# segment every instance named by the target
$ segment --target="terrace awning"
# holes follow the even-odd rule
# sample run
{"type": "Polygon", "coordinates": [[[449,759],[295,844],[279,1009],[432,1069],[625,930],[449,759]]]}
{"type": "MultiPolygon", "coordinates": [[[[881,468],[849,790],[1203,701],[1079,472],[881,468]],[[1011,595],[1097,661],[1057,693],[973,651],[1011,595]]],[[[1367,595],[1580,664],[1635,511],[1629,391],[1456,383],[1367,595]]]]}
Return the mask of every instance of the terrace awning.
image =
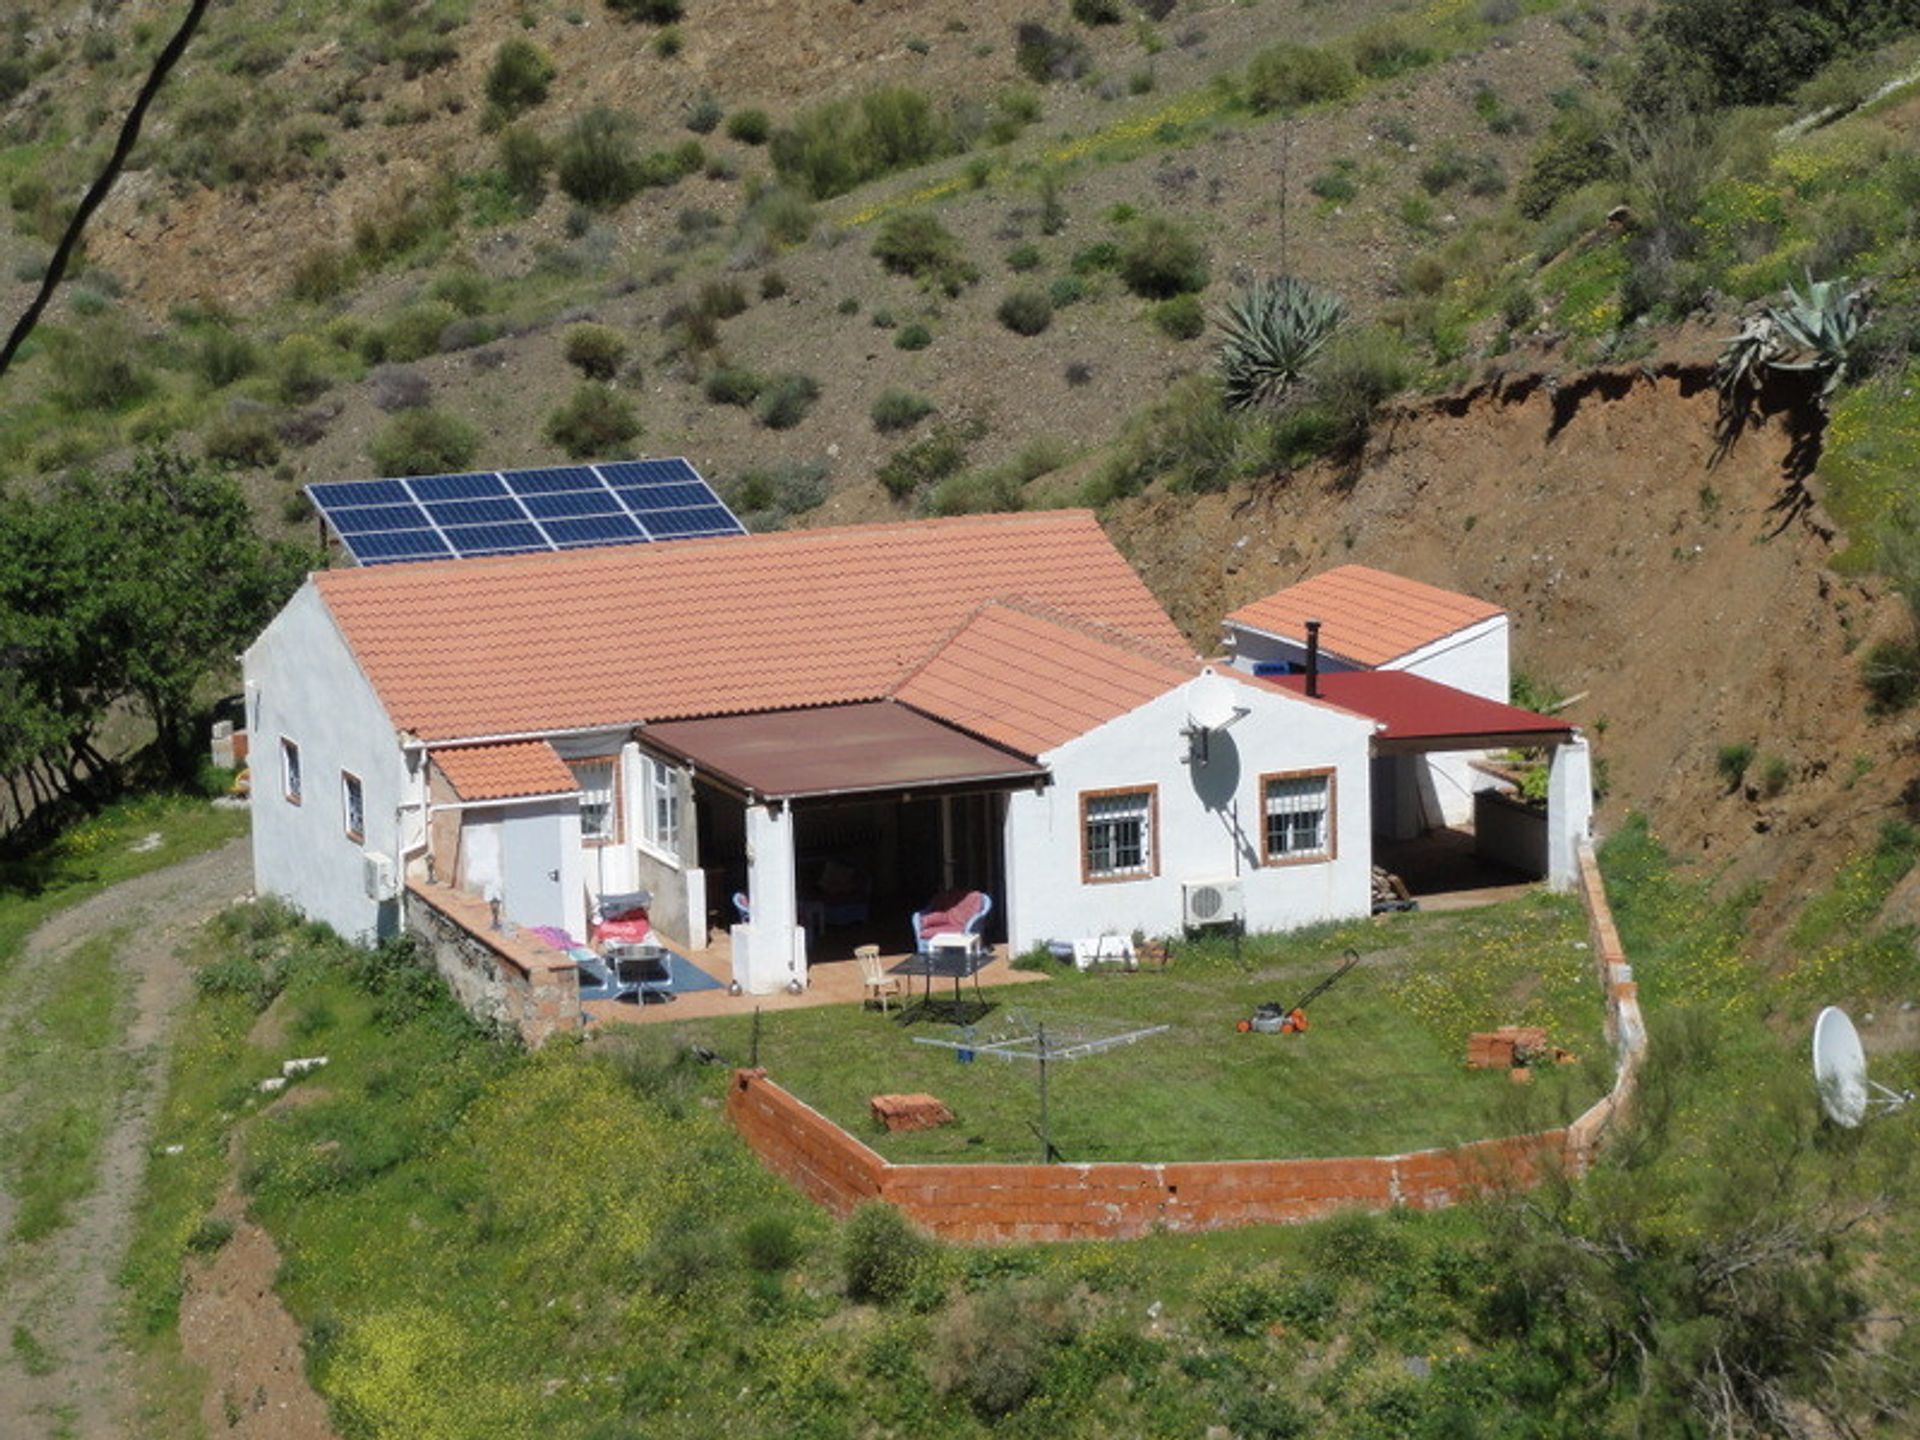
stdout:
{"type": "MultiPolygon", "coordinates": [[[[1373,719],[1382,727],[1373,740],[1373,752],[1380,755],[1459,750],[1526,748],[1559,745],[1573,738],[1574,728],[1568,722],[1474,695],[1402,670],[1323,671],[1318,678],[1318,698],[1373,719]]],[[[1295,694],[1305,694],[1305,675],[1299,673],[1261,678],[1267,683],[1295,694]]]]}
{"type": "Polygon", "coordinates": [[[689,762],[698,773],[754,798],[775,800],[898,792],[951,792],[964,789],[1006,789],[1040,783],[1046,776],[1045,768],[894,701],[873,702],[650,724],[639,733],[642,744],[689,762]]]}

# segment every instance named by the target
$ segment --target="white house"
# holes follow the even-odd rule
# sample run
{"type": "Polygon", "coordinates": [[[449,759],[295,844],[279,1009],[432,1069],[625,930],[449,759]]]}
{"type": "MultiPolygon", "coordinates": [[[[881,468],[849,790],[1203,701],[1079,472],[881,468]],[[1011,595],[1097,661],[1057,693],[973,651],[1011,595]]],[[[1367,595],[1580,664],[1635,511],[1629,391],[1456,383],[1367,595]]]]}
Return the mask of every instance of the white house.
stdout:
{"type": "MultiPolygon", "coordinates": [[[[1358,670],[1404,671],[1490,701],[1505,702],[1510,694],[1509,621],[1506,612],[1492,603],[1361,565],[1349,564],[1319,574],[1233,611],[1224,620],[1225,642],[1233,667],[1261,676],[1303,673],[1311,631],[1318,636],[1318,668],[1329,674],[1358,670]]],[[[1471,765],[1480,752],[1437,752],[1416,756],[1381,757],[1375,773],[1375,829],[1383,835],[1406,839],[1440,825],[1467,825],[1473,820],[1475,794],[1496,783],[1471,765]]]]}
{"type": "Polygon", "coordinates": [[[586,936],[599,896],[646,889],[653,923],[670,940],[700,950],[714,924],[733,928],[735,979],[769,990],[870,932],[905,949],[911,915],[938,892],[979,890],[992,898],[989,935],[1021,951],[1048,939],[1181,930],[1200,889],[1258,931],[1368,913],[1378,772],[1413,755],[1518,742],[1558,747],[1550,845],[1552,879],[1570,880],[1572,845],[1588,824],[1584,743],[1565,725],[1429,679],[1329,674],[1308,684],[1253,673],[1237,643],[1234,668],[1208,673],[1088,511],[947,519],[315,573],[244,657],[255,778],[256,885],[352,936],[391,934],[408,879],[441,881],[494,901],[503,920],[586,936]]]}

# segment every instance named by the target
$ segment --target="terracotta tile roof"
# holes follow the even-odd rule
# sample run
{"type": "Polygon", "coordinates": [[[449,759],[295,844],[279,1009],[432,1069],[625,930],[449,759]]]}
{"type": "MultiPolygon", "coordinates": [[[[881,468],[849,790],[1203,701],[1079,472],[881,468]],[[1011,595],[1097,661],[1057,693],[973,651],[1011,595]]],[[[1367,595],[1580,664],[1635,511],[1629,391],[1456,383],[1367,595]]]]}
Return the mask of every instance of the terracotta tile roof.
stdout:
{"type": "Polygon", "coordinates": [[[1326,652],[1360,665],[1379,666],[1481,621],[1503,614],[1501,606],[1364,566],[1345,564],[1237,609],[1226,618],[1229,623],[1304,643],[1306,619],[1322,620],[1321,645],[1326,652]]]}
{"type": "Polygon", "coordinates": [[[893,691],[898,700],[1025,755],[1038,756],[1193,679],[1200,671],[1199,659],[1179,648],[1150,644],[1111,629],[1019,601],[986,603],[893,691]]]}
{"type": "Polygon", "coordinates": [[[576,792],[579,787],[573,773],[549,743],[543,740],[433,749],[428,754],[463,801],[468,802],[576,792]]]}
{"type": "Polygon", "coordinates": [[[936,641],[987,599],[1025,596],[1160,646],[1182,647],[1179,632],[1087,510],[907,522],[523,556],[331,570],[315,575],[315,583],[397,727],[429,740],[581,728],[882,698],[936,641]]]}

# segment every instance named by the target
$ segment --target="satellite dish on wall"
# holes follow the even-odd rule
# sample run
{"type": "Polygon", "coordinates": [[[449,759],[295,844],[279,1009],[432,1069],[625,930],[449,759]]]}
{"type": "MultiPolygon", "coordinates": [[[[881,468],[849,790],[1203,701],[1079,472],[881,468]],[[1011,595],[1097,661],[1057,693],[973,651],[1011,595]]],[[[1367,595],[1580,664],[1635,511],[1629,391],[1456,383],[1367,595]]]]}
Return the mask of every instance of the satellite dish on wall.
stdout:
{"type": "Polygon", "coordinates": [[[1236,703],[1233,687],[1210,666],[1185,687],[1189,725],[1194,730],[1223,730],[1245,713],[1236,703]]]}
{"type": "Polygon", "coordinates": [[[1812,1049],[1813,1068],[1822,1107],[1832,1122],[1847,1128],[1858,1127],[1874,1107],[1893,1111],[1912,1101],[1912,1092],[1898,1092],[1869,1080],[1864,1049],[1850,1017],[1840,1007],[1828,1006],[1818,1014],[1813,1032],[1812,1049]]]}

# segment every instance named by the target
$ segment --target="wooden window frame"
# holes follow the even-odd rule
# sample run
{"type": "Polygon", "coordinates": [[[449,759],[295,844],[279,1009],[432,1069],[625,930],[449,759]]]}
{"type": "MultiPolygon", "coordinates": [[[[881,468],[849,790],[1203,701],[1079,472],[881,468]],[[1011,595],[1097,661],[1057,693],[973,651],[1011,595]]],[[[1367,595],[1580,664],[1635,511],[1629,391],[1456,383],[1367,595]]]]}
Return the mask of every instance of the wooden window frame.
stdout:
{"type": "Polygon", "coordinates": [[[347,839],[357,844],[365,844],[365,797],[364,782],[360,776],[343,768],[341,772],[341,789],[343,829],[347,839]],[[348,803],[349,786],[358,788],[360,795],[361,826],[357,831],[352,824],[352,806],[348,803]]]}
{"type": "Polygon", "coordinates": [[[1078,838],[1082,884],[1094,885],[1127,883],[1158,878],[1160,872],[1159,787],[1156,783],[1080,791],[1078,838]],[[1088,834],[1088,801],[1134,795],[1145,795],[1147,799],[1147,867],[1137,872],[1099,874],[1092,870],[1088,834]]]}
{"type": "Polygon", "coordinates": [[[288,803],[298,806],[303,804],[304,788],[304,773],[299,743],[282,734],[279,738],[279,749],[281,792],[284,800],[288,803]]]}
{"type": "Polygon", "coordinates": [[[611,834],[601,837],[588,837],[583,831],[581,843],[586,848],[598,848],[623,844],[625,819],[621,766],[619,752],[607,754],[572,757],[566,757],[565,762],[578,781],[577,767],[601,764],[609,765],[612,769],[609,787],[612,809],[612,821],[611,834]]]}
{"type": "Polygon", "coordinates": [[[1260,834],[1261,863],[1264,868],[1277,868],[1330,863],[1338,858],[1337,792],[1338,788],[1338,769],[1330,766],[1262,773],[1258,779],[1257,797],[1260,834]],[[1327,781],[1326,834],[1327,842],[1324,851],[1309,855],[1273,854],[1269,848],[1267,793],[1270,782],[1323,778],[1327,781]]]}

